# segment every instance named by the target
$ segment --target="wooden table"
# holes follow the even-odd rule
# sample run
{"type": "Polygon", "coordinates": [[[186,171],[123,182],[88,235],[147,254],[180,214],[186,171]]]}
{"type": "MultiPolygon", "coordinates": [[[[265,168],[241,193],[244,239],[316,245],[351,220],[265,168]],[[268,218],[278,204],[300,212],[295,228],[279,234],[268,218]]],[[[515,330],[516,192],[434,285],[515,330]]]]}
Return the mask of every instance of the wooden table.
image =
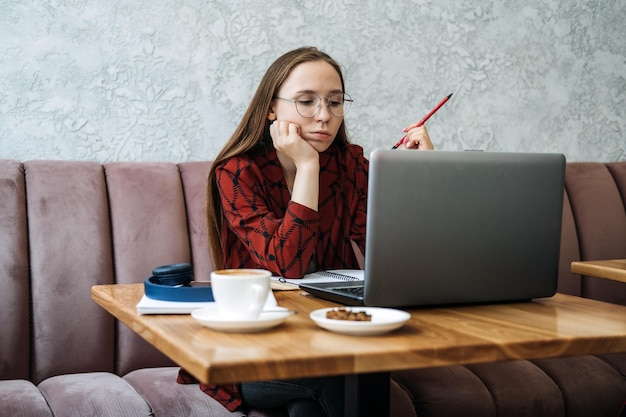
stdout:
{"type": "Polygon", "coordinates": [[[220,333],[202,326],[187,315],[137,315],[135,307],[143,293],[143,284],[96,285],[92,289],[92,299],[146,340],[204,383],[222,383],[332,375],[347,375],[346,416],[388,416],[389,398],[382,398],[388,385],[390,371],[425,367],[498,361],[626,351],[626,307],[561,294],[531,302],[443,308],[411,309],[411,319],[404,327],[386,335],[365,337],[341,335],[320,329],[308,316],[312,310],[335,305],[298,291],[274,292],[279,305],[299,311],[280,326],[262,333],[240,334],[220,333]],[[370,394],[371,385],[376,386],[375,395],[370,394]]]}
{"type": "Polygon", "coordinates": [[[626,282],[626,259],[619,259],[615,260],[582,261],[580,261],[571,263],[571,272],[579,274],[594,277],[601,278],[623,282],[626,282]]]}

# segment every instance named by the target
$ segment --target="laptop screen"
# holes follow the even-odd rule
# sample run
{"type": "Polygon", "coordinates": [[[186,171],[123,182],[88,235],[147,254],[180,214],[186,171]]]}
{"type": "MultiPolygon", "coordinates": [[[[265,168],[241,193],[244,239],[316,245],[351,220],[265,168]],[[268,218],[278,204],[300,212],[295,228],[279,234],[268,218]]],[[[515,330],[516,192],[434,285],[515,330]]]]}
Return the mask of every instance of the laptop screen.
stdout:
{"type": "Polygon", "coordinates": [[[373,151],[370,161],[365,277],[365,305],[391,306],[486,302],[528,299],[553,295],[556,290],[559,257],[565,159],[561,154],[547,154],[431,151],[425,152],[381,150],[373,151]]]}

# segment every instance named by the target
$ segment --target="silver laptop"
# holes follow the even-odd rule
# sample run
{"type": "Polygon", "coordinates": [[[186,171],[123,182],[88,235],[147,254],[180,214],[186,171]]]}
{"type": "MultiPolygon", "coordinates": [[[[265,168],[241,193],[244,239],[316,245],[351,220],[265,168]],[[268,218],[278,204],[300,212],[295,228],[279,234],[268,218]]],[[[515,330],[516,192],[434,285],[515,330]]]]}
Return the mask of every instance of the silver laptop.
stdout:
{"type": "Polygon", "coordinates": [[[367,229],[364,280],[356,282],[301,284],[301,288],[317,296],[344,304],[387,307],[449,305],[514,301],[553,296],[556,291],[558,273],[564,181],[565,157],[560,154],[428,151],[404,151],[379,149],[372,152],[370,159],[367,229]]]}

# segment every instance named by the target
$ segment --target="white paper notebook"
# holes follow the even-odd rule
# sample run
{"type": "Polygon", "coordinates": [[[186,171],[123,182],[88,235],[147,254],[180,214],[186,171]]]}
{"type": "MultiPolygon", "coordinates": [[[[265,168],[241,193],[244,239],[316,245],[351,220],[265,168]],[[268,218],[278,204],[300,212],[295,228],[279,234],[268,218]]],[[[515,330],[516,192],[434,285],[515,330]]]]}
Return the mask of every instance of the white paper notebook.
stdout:
{"type": "Polygon", "coordinates": [[[299,289],[299,284],[306,283],[319,283],[349,281],[358,281],[364,279],[364,271],[356,269],[337,269],[333,270],[328,270],[307,274],[302,279],[289,279],[276,276],[272,276],[272,288],[282,290],[299,289]]]}
{"type": "MultiPolygon", "coordinates": [[[[190,314],[192,310],[213,306],[214,302],[187,302],[165,301],[148,298],[147,296],[143,295],[143,296],[137,305],[137,314],[190,314]]],[[[270,290],[265,306],[270,307],[276,306],[277,302],[272,292],[270,290]]]]}

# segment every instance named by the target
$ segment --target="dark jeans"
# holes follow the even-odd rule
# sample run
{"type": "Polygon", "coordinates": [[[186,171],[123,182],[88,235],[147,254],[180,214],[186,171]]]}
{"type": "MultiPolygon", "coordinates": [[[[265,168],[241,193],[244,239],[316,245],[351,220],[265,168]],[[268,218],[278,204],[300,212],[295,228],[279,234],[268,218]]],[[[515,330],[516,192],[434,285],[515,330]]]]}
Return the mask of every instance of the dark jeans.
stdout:
{"type": "Polygon", "coordinates": [[[260,408],[273,408],[285,406],[290,417],[340,417],[344,415],[344,376],[335,377],[309,378],[274,381],[251,382],[241,383],[241,393],[245,403],[251,407],[260,408]]]}

